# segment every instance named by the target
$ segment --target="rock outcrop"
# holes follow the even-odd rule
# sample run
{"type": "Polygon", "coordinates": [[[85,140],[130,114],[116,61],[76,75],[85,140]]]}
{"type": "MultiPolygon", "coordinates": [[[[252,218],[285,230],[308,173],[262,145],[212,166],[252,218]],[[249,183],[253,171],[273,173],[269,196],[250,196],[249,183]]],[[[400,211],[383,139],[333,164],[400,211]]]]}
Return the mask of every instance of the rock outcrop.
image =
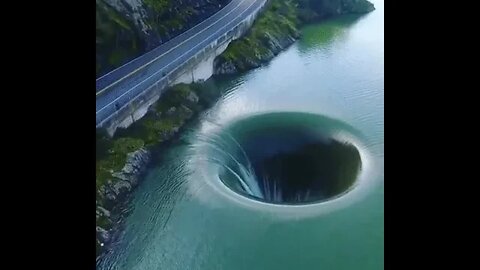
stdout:
{"type": "Polygon", "coordinates": [[[140,182],[151,159],[153,149],[165,142],[171,141],[200,108],[199,103],[201,99],[190,86],[182,84],[173,87],[155,104],[150,107],[146,115],[127,129],[121,129],[117,131],[114,138],[106,138],[101,131],[97,137],[97,206],[96,213],[97,221],[97,255],[115,239],[117,228],[127,214],[128,196],[140,182]],[[122,169],[113,169],[109,167],[119,163],[123,163],[122,169]],[[107,164],[102,167],[98,164],[107,164]]]}
{"type": "MultiPolygon", "coordinates": [[[[122,203],[139,183],[151,159],[151,149],[171,140],[178,134],[188,121],[205,106],[212,102],[205,92],[202,96],[197,84],[188,85],[180,84],[165,92],[161,99],[150,107],[146,115],[126,129],[118,129],[114,138],[108,138],[101,132],[97,134],[97,206],[96,210],[97,220],[97,255],[101,253],[102,248],[112,241],[114,232],[116,228],[113,224],[121,220],[125,212],[122,203]]],[[[214,60],[214,74],[232,74],[261,66],[296,41],[300,36],[299,26],[307,21],[343,13],[363,13],[373,10],[373,6],[365,0],[270,0],[270,4],[251,29],[244,37],[231,43],[225,52],[214,60]]],[[[153,3],[157,0],[97,0],[97,6],[101,3],[110,3],[106,7],[110,15],[116,18],[116,24],[121,25],[121,29],[116,33],[118,42],[129,41],[129,34],[142,32],[142,35],[150,35],[148,31],[154,31],[155,27],[147,25],[149,10],[139,3],[153,3]],[[114,16],[127,11],[132,14],[128,21],[114,16]]],[[[178,0],[177,5],[192,4],[197,8],[206,3],[225,3],[230,1],[212,0],[178,0]]],[[[97,20],[97,55],[99,43],[98,26],[97,20]]],[[[176,8],[169,8],[167,13],[175,12],[176,8]]],[[[106,30],[105,25],[101,22],[100,27],[106,30]]],[[[174,0],[164,0],[169,3],[174,0]]],[[[201,13],[206,16],[207,12],[201,13]]]]}
{"type": "Polygon", "coordinates": [[[268,32],[265,32],[262,41],[263,47],[265,49],[260,52],[255,54],[251,57],[239,57],[235,60],[229,59],[222,57],[216,58],[214,65],[214,73],[218,75],[223,74],[234,74],[243,71],[259,67],[263,64],[266,63],[275,57],[279,53],[292,44],[300,37],[300,33],[296,31],[292,33],[280,36],[274,35],[268,32]]]}
{"type": "Polygon", "coordinates": [[[259,67],[273,58],[279,53],[295,42],[300,36],[299,28],[302,24],[307,22],[321,19],[326,17],[350,13],[366,13],[374,10],[374,5],[365,0],[271,0],[269,6],[256,22],[245,36],[238,40],[233,41],[224,52],[215,59],[214,64],[214,74],[231,74],[259,67]]]}
{"type": "Polygon", "coordinates": [[[131,191],[138,185],[140,177],[142,177],[146,169],[151,157],[150,151],[142,148],[127,155],[127,159],[124,167],[120,171],[112,173],[113,178],[100,188],[100,193],[103,200],[103,206],[97,205],[97,225],[96,229],[97,233],[97,243],[102,246],[109,243],[111,241],[112,217],[111,212],[102,206],[113,209],[122,202],[131,191]]]}
{"type": "Polygon", "coordinates": [[[212,15],[228,4],[232,0],[96,0],[96,54],[97,76],[100,76],[142,54],[181,34],[212,15]]]}

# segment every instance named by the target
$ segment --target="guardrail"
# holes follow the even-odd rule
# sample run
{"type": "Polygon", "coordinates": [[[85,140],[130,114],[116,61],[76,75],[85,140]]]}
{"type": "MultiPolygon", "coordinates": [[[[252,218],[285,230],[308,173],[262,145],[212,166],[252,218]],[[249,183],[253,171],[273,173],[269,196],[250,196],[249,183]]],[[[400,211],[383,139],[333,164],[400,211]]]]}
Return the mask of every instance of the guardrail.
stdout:
{"type": "MultiPolygon", "coordinates": [[[[163,90],[167,89],[170,83],[181,75],[184,67],[188,65],[192,59],[194,59],[207,48],[220,45],[228,41],[230,37],[233,37],[237,27],[241,24],[252,14],[256,14],[264,5],[267,0],[255,1],[242,12],[227,24],[222,27],[201,42],[197,44],[168,64],[147,77],[141,76],[134,80],[128,82],[128,91],[113,88],[105,94],[112,95],[114,98],[109,103],[102,106],[96,113],[96,127],[101,126],[112,118],[116,116],[118,112],[126,108],[131,103],[143,96],[142,94],[148,92],[153,89],[157,91],[161,94],[163,90]]],[[[145,74],[149,74],[148,65],[142,70],[138,72],[145,74]]]]}

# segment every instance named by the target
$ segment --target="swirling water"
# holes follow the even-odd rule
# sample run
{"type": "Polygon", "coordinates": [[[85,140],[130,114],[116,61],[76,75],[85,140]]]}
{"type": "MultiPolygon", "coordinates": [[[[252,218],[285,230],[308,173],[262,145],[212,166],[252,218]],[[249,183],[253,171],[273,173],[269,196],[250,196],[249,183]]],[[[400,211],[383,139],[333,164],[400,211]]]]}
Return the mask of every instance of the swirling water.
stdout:
{"type": "Polygon", "coordinates": [[[304,27],[302,39],[279,55],[266,66],[227,80],[208,80],[205,91],[224,91],[223,95],[183,137],[181,141],[164,153],[158,165],[150,169],[146,178],[134,193],[123,233],[119,240],[97,264],[98,269],[290,269],[383,269],[384,193],[383,161],[384,155],[384,66],[383,1],[374,1],[377,10],[364,16],[344,16],[304,27]],[[262,187],[252,180],[256,177],[254,160],[241,140],[221,133],[233,123],[256,116],[273,112],[301,112],[333,119],[348,128],[335,128],[334,137],[352,142],[360,149],[363,169],[357,185],[346,194],[318,204],[298,205],[277,205],[251,199],[227,187],[220,178],[219,165],[228,164],[232,168],[238,165],[244,169],[236,170],[239,185],[252,194],[260,194],[262,187]],[[350,127],[358,133],[346,132],[350,127]]]}

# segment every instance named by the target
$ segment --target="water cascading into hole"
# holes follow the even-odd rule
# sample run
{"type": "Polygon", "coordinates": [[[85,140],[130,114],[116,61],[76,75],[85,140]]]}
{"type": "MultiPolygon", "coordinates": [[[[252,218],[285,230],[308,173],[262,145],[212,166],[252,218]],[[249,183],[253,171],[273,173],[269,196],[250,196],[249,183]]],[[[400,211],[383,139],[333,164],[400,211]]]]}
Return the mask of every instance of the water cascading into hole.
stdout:
{"type": "Polygon", "coordinates": [[[226,171],[232,179],[232,182],[237,184],[239,189],[248,194],[259,198],[263,198],[263,194],[259,186],[252,166],[246,154],[243,149],[231,135],[227,134],[223,137],[213,134],[210,137],[197,135],[197,140],[204,142],[208,145],[210,152],[208,156],[208,161],[216,164],[226,171]],[[241,153],[234,156],[232,153],[241,153]]]}
{"type": "Polygon", "coordinates": [[[352,187],[361,168],[361,160],[359,151],[353,144],[336,139],[333,131],[343,126],[338,123],[322,117],[298,113],[272,113],[248,118],[237,122],[223,129],[221,133],[213,135],[206,139],[210,145],[209,159],[218,165],[219,177],[222,182],[232,190],[249,198],[270,203],[281,204],[302,204],[323,201],[345,193],[352,187]]]}

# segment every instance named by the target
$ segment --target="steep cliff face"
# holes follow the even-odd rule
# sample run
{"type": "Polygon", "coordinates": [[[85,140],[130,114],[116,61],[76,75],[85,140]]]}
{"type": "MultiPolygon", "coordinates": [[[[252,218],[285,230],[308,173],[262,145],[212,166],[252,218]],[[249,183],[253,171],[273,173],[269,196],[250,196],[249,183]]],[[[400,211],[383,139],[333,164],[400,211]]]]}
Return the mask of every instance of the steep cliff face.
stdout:
{"type": "Polygon", "coordinates": [[[210,16],[228,4],[232,0],[96,0],[96,64],[97,76],[104,74],[182,33],[210,16]]]}
{"type": "Polygon", "coordinates": [[[284,49],[295,42],[300,36],[299,28],[302,24],[332,16],[350,13],[366,13],[374,10],[374,5],[365,0],[270,0],[268,7],[255,23],[247,34],[242,38],[232,42],[225,51],[214,60],[214,74],[232,74],[258,67],[272,58],[284,49]]]}

